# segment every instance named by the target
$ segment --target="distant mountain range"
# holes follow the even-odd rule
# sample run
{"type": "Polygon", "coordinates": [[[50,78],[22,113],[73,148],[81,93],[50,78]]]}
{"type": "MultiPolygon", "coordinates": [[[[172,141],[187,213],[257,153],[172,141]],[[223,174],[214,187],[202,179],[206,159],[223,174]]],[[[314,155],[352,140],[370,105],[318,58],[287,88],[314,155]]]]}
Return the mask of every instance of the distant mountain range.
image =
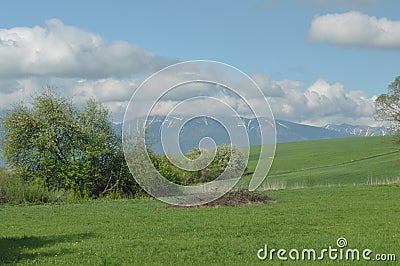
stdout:
{"type": "Polygon", "coordinates": [[[318,127],[295,123],[282,120],[276,120],[277,130],[277,136],[278,142],[289,142],[305,140],[316,140],[320,139],[341,138],[361,137],[378,136],[384,136],[390,134],[387,128],[383,127],[357,126],[346,124],[334,125],[336,124],[329,124],[322,127],[318,127]]]}
{"type": "Polygon", "coordinates": [[[383,136],[388,134],[388,132],[387,128],[383,127],[358,126],[355,126],[347,124],[336,125],[332,124],[329,124],[323,127],[323,128],[341,133],[350,135],[358,137],[375,136],[383,136]]]}
{"type": "MultiPolygon", "coordinates": [[[[275,122],[277,134],[277,141],[278,143],[338,138],[364,137],[373,136],[383,136],[389,134],[388,130],[383,127],[357,126],[346,124],[337,125],[331,124],[321,127],[311,126],[277,119],[275,122]]],[[[229,137],[225,129],[213,119],[203,117],[201,118],[192,120],[184,126],[180,133],[179,143],[183,152],[187,152],[193,148],[198,146],[199,141],[205,137],[209,137],[213,139],[218,146],[230,142],[229,137]]],[[[159,116],[150,118],[149,135],[151,136],[152,148],[156,153],[162,153],[163,149],[160,140],[161,132],[160,130],[163,123],[167,126],[172,126],[180,121],[184,118],[180,117],[172,117],[165,121],[165,117],[159,116]]],[[[261,143],[259,127],[256,119],[241,118],[249,135],[250,145],[258,145],[261,143]]],[[[114,124],[116,132],[122,133],[122,123],[114,124]]],[[[271,123],[271,121],[259,119],[265,123],[271,123]]],[[[0,153],[0,166],[4,165],[3,164],[0,153]]],[[[0,131],[0,140],[4,134],[0,131]]]]}
{"type": "MultiPolygon", "coordinates": [[[[339,138],[365,137],[370,136],[383,136],[388,134],[387,128],[381,127],[355,126],[346,124],[336,125],[331,124],[321,127],[306,125],[277,119],[275,122],[277,134],[277,143],[292,142],[310,140],[315,140],[339,138]]],[[[203,117],[192,120],[185,125],[180,132],[179,143],[183,152],[187,152],[193,148],[198,146],[199,141],[205,137],[209,137],[213,139],[217,145],[229,143],[229,137],[225,129],[213,119],[203,117]]],[[[159,116],[149,118],[149,135],[152,136],[152,149],[157,153],[162,153],[163,149],[159,140],[161,139],[161,129],[163,122],[166,127],[173,127],[175,123],[179,123],[185,118],[181,117],[171,117],[166,120],[165,117],[159,116]]],[[[250,145],[257,145],[261,144],[260,131],[257,123],[257,119],[242,118],[243,123],[249,136],[250,141],[250,145]]],[[[265,123],[272,123],[261,118],[259,120],[265,123]]],[[[117,125],[121,130],[123,126],[117,125]]]]}

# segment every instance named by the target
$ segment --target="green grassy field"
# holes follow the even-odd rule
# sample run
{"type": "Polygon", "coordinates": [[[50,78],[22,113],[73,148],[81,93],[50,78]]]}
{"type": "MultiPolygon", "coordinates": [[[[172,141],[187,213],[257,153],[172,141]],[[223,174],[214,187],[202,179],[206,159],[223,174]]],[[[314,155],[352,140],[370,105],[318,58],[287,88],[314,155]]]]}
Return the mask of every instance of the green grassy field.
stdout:
{"type": "MultiPolygon", "coordinates": [[[[362,184],[371,179],[376,181],[396,178],[400,176],[400,147],[390,142],[387,138],[377,137],[371,137],[367,138],[337,139],[288,143],[277,144],[276,155],[266,181],[271,182],[278,180],[286,182],[287,187],[303,186],[306,178],[311,178],[315,180],[315,185],[359,184],[362,184]]],[[[248,167],[251,173],[255,166],[258,153],[260,148],[256,146],[251,149],[248,167]]]]}
{"type": "MultiPolygon", "coordinates": [[[[349,248],[370,249],[375,253],[395,254],[399,260],[400,230],[399,185],[371,186],[358,186],[325,187],[290,190],[272,191],[268,194],[280,201],[278,203],[253,206],[214,208],[166,208],[164,204],[150,199],[130,200],[98,201],[76,204],[25,206],[8,206],[0,208],[0,263],[5,264],[73,265],[212,265],[251,265],[280,264],[279,259],[259,261],[256,252],[266,244],[273,248],[297,249],[312,248],[320,250],[329,246],[336,247],[336,241],[340,236],[347,239],[349,248]]],[[[325,259],[323,264],[354,265],[366,265],[366,261],[353,262],[345,261],[332,261],[325,259]]],[[[316,261],[308,261],[307,265],[314,265],[316,261]]],[[[301,260],[299,264],[307,263],[301,260]]]]}
{"type": "MultiPolygon", "coordinates": [[[[304,176],[311,174],[315,176],[316,186],[299,189],[289,189],[265,192],[271,197],[277,199],[277,203],[260,205],[216,208],[169,208],[164,204],[154,199],[120,200],[98,200],[71,204],[23,205],[0,205],[0,264],[11,265],[15,264],[56,265],[282,265],[279,259],[260,261],[256,252],[267,244],[270,249],[314,249],[318,252],[330,246],[337,249],[336,240],[340,237],[346,237],[348,244],[347,248],[363,250],[367,248],[372,250],[372,258],[378,253],[396,255],[397,263],[400,259],[400,185],[363,185],[370,175],[374,178],[390,178],[398,176],[398,147],[388,143],[383,143],[381,138],[360,139],[348,139],[279,144],[276,157],[268,181],[273,178],[285,180],[289,185],[304,182],[304,176]],[[326,183],[334,186],[321,186],[326,183]]],[[[374,265],[378,262],[329,260],[327,254],[324,261],[286,261],[290,264],[303,265],[315,265],[319,263],[331,265],[374,265]]],[[[382,262],[378,265],[396,265],[396,262],[382,262]]],[[[255,147],[253,155],[257,152],[255,147]]]]}

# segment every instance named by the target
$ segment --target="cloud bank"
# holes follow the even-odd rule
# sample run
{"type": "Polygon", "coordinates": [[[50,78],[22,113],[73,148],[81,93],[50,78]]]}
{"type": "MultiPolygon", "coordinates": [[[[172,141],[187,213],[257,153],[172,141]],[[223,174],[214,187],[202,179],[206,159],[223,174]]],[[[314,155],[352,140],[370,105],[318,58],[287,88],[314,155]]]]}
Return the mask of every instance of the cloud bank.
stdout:
{"type": "Polygon", "coordinates": [[[342,123],[375,125],[376,124],[373,118],[374,112],[374,101],[375,97],[367,98],[364,96],[362,91],[347,91],[341,83],[329,84],[324,78],[316,81],[310,87],[305,87],[301,83],[287,80],[277,82],[280,86],[284,88],[285,96],[278,98],[270,98],[270,103],[276,117],[286,119],[290,121],[300,122],[315,125],[324,125],[328,123],[342,124],[342,123]]]}
{"type": "MultiPolygon", "coordinates": [[[[39,92],[47,85],[54,87],[59,94],[73,98],[78,103],[82,103],[90,97],[94,97],[111,109],[115,121],[122,121],[124,111],[133,92],[149,74],[176,61],[152,53],[141,47],[122,41],[115,41],[109,44],[99,35],[74,27],[65,25],[57,19],[47,21],[46,27],[23,27],[7,29],[0,29],[0,85],[0,112],[10,108],[10,104],[21,101],[31,101],[31,97],[39,92]]],[[[310,86],[291,80],[273,81],[266,74],[256,73],[251,76],[259,86],[269,101],[276,118],[316,125],[323,125],[329,123],[374,124],[373,115],[374,111],[373,98],[366,98],[361,91],[354,91],[344,88],[343,84],[337,83],[331,84],[321,78],[310,86]]],[[[215,96],[238,108],[245,108],[242,102],[228,94],[224,94],[220,88],[205,87],[208,93],[215,91],[215,96]]],[[[186,95],[190,95],[190,90],[184,90],[180,93],[172,94],[160,106],[161,110],[182,100],[186,95]]],[[[265,108],[264,101],[248,93],[244,96],[254,107],[265,108]]],[[[312,30],[314,38],[325,24],[320,22],[328,17],[315,17],[312,30]]],[[[370,21],[370,17],[354,12],[348,16],[361,16],[361,21],[370,21]]],[[[201,90],[201,87],[192,87],[193,91],[201,90]]],[[[177,77],[164,77],[172,80],[177,77]]]]}
{"type": "Polygon", "coordinates": [[[57,19],[46,20],[46,27],[19,27],[8,29],[0,29],[0,77],[48,76],[65,77],[95,78],[128,75],[146,71],[155,71],[173,62],[172,60],[156,55],[138,46],[122,41],[115,41],[109,44],[99,35],[71,26],[67,26],[57,19]]]}
{"type": "MultiPolygon", "coordinates": [[[[269,102],[275,118],[314,125],[324,125],[330,123],[342,124],[340,123],[375,125],[376,123],[373,118],[374,112],[374,97],[369,98],[365,97],[362,91],[356,91],[346,90],[341,82],[332,84],[323,79],[315,81],[311,86],[307,86],[297,81],[287,80],[277,81],[271,80],[267,75],[257,74],[255,80],[266,96],[269,102]],[[264,83],[259,81],[269,81],[264,83]]],[[[10,107],[10,103],[21,101],[31,101],[31,96],[39,92],[45,83],[53,85],[60,94],[73,97],[77,103],[82,103],[92,96],[103,103],[113,111],[114,121],[122,121],[124,112],[130,98],[135,89],[139,86],[144,78],[112,78],[94,79],[52,78],[35,78],[26,78],[8,82],[0,80],[0,111],[10,107]]],[[[205,88],[205,95],[211,95],[222,100],[232,106],[239,109],[245,108],[242,101],[220,90],[213,92],[209,88],[205,88]]],[[[166,112],[173,106],[182,101],[186,94],[189,98],[191,94],[182,87],[180,91],[164,99],[159,105],[166,112]]],[[[261,99],[255,97],[249,93],[243,96],[254,108],[265,108],[265,102],[261,99]]],[[[206,102],[200,105],[204,108],[212,109],[216,106],[206,106],[206,102]]],[[[187,110],[188,114],[197,110],[187,110]]]]}
{"type": "Polygon", "coordinates": [[[313,18],[309,32],[309,39],[316,42],[328,42],[336,45],[369,48],[389,48],[400,49],[400,21],[395,21],[384,18],[378,18],[361,13],[355,11],[338,14],[332,14],[320,15],[313,18]]]}

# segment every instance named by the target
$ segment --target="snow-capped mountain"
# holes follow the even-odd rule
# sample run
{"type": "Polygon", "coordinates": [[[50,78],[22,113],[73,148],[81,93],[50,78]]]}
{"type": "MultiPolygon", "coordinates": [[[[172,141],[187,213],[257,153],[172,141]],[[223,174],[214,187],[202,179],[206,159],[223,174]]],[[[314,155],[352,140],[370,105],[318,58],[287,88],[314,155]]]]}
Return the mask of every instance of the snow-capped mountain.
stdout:
{"type": "Polygon", "coordinates": [[[345,123],[340,125],[330,124],[325,125],[323,128],[345,134],[347,134],[358,137],[377,136],[384,136],[390,134],[387,128],[383,127],[358,126],[350,125],[345,123]]]}
{"type": "Polygon", "coordinates": [[[315,140],[337,138],[342,138],[355,137],[355,136],[342,132],[334,131],[326,128],[307,125],[291,122],[283,120],[275,120],[277,131],[277,143],[311,140],[315,140]]]}
{"type": "MultiPolygon", "coordinates": [[[[277,119],[275,122],[278,143],[311,140],[315,140],[337,138],[344,138],[387,135],[388,134],[385,128],[381,127],[357,126],[347,125],[349,124],[335,125],[331,124],[323,127],[319,127],[301,124],[277,119]]],[[[179,144],[182,151],[186,152],[199,145],[200,140],[205,137],[209,137],[214,140],[217,145],[221,145],[226,143],[230,143],[229,135],[224,127],[213,119],[205,117],[201,117],[188,121],[180,130],[175,133],[170,135],[179,136],[179,144]]],[[[152,149],[158,153],[162,153],[163,149],[161,143],[161,130],[162,126],[169,128],[180,127],[187,119],[183,117],[170,117],[157,116],[148,118],[149,132],[149,136],[151,136],[152,149]]],[[[249,136],[250,145],[258,145],[262,143],[258,123],[272,127],[273,123],[269,119],[263,118],[255,119],[241,118],[242,123],[237,123],[237,118],[227,118],[225,125],[236,127],[244,126],[249,136]]]]}
{"type": "MultiPolygon", "coordinates": [[[[148,118],[147,122],[148,128],[149,143],[152,143],[152,148],[155,152],[160,153],[164,150],[171,153],[178,152],[177,147],[172,144],[176,137],[178,140],[180,148],[184,153],[198,146],[201,140],[207,137],[211,138],[217,145],[231,143],[231,138],[233,139],[241,133],[247,133],[249,136],[249,144],[245,138],[237,137],[235,142],[238,146],[251,145],[257,145],[261,143],[260,125],[265,128],[273,129],[273,122],[267,118],[259,119],[252,119],[232,117],[224,117],[219,122],[214,119],[206,117],[199,117],[189,120],[186,118],[178,116],[170,117],[157,116],[148,118]],[[167,136],[167,142],[163,141],[164,148],[162,147],[161,142],[162,131],[162,127],[169,132],[167,136]],[[229,136],[228,132],[232,133],[229,136]]],[[[269,130],[269,135],[265,136],[266,141],[272,143],[274,140],[273,130],[269,130]]]]}

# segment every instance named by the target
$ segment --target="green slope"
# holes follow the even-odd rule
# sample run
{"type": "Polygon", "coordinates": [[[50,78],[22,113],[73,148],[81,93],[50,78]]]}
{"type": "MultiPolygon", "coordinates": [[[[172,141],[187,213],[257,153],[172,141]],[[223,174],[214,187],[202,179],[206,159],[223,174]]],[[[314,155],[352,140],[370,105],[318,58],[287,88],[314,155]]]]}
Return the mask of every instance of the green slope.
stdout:
{"type": "MultiPolygon", "coordinates": [[[[303,185],[306,179],[313,179],[316,185],[357,184],[364,183],[369,179],[377,180],[392,179],[400,176],[400,146],[391,143],[388,138],[377,137],[337,139],[310,141],[277,144],[276,153],[273,164],[266,180],[271,183],[278,180],[285,181],[288,187],[299,185],[303,185]]],[[[251,148],[249,164],[249,172],[253,171],[257,160],[260,148],[259,145],[251,148]]],[[[243,180],[248,182],[248,176],[243,180]]]]}

